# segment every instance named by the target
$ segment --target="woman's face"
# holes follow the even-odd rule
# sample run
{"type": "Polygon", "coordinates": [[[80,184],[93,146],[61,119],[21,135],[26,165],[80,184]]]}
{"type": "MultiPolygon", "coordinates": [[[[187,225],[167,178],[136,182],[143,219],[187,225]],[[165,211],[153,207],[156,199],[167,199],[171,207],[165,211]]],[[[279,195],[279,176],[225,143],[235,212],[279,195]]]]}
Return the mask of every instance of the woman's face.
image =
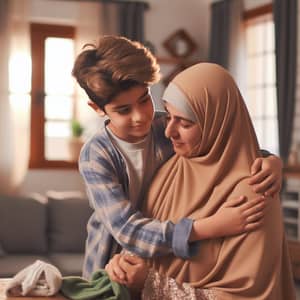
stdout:
{"type": "Polygon", "coordinates": [[[179,155],[187,157],[191,157],[195,147],[200,144],[201,140],[201,132],[200,128],[198,124],[188,119],[185,115],[175,108],[171,103],[165,102],[165,108],[167,112],[167,125],[165,131],[165,136],[171,140],[173,145],[174,151],[179,155]]]}

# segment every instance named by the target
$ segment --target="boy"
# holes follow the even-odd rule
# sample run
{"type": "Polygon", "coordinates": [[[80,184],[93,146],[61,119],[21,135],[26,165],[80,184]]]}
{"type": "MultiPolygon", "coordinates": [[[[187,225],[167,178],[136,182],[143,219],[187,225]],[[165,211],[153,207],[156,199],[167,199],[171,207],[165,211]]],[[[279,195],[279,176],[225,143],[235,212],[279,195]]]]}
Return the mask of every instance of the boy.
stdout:
{"type": "MultiPolygon", "coordinates": [[[[180,257],[185,258],[191,257],[198,246],[194,241],[207,237],[206,228],[202,227],[201,220],[182,219],[177,225],[169,221],[163,222],[143,217],[138,210],[141,206],[145,193],[154,173],[173,153],[172,145],[164,135],[164,116],[155,116],[149,86],[159,81],[159,67],[151,53],[139,43],[118,36],[105,36],[99,39],[98,45],[84,51],[77,57],[72,73],[91,100],[87,103],[101,116],[106,116],[105,126],[88,141],[82,149],[79,161],[79,168],[85,182],[90,203],[94,211],[87,225],[88,234],[83,272],[83,276],[87,278],[96,270],[104,267],[111,257],[123,248],[139,256],[148,257],[167,254],[171,252],[180,257]]],[[[229,208],[236,214],[236,219],[241,220],[242,226],[238,228],[230,225],[224,235],[231,235],[240,230],[251,230],[260,225],[260,218],[252,219],[250,223],[247,218],[256,211],[262,211],[265,204],[262,197],[246,202],[244,198],[235,199],[229,208]]],[[[270,167],[280,165],[277,158],[269,158],[268,162],[259,160],[253,168],[260,167],[261,162],[270,166],[261,170],[253,180],[259,183],[258,187],[271,192],[278,189],[278,182],[274,183],[274,178],[279,180],[270,167]],[[268,163],[272,159],[273,165],[268,163]]]]}

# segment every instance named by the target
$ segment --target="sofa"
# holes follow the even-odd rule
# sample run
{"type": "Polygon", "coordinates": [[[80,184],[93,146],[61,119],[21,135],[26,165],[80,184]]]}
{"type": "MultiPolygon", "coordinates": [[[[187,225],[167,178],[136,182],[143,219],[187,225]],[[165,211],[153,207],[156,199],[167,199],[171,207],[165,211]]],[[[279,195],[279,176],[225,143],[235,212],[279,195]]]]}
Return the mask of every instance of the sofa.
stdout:
{"type": "Polygon", "coordinates": [[[29,196],[10,196],[0,195],[0,278],[14,276],[18,271],[31,264],[38,259],[55,265],[61,272],[63,276],[74,275],[81,275],[84,255],[84,251],[86,236],[86,226],[93,209],[89,208],[88,200],[84,196],[72,193],[58,193],[52,192],[43,197],[29,196]]]}

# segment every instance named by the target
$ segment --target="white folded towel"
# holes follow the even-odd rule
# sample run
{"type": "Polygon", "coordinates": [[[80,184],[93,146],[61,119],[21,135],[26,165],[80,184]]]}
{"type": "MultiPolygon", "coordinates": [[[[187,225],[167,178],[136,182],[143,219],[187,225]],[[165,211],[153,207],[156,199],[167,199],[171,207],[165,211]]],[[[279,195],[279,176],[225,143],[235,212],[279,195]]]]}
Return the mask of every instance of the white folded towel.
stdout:
{"type": "Polygon", "coordinates": [[[6,290],[6,296],[51,296],[57,293],[61,287],[62,281],[62,276],[59,270],[54,266],[48,263],[42,261],[38,260],[22,270],[16,274],[10,282],[6,290]]]}

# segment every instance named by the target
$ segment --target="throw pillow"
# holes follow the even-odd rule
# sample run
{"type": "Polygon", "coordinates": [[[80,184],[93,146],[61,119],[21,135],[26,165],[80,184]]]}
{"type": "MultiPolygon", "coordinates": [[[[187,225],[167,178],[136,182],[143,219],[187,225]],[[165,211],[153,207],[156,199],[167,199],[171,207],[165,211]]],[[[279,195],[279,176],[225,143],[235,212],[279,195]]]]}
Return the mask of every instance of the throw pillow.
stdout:
{"type": "Polygon", "coordinates": [[[66,194],[66,197],[57,197],[53,194],[48,194],[49,216],[49,248],[54,252],[69,252],[80,253],[84,252],[85,244],[87,233],[86,229],[88,220],[92,212],[87,199],[78,197],[70,197],[70,194],[66,194]]]}
{"type": "Polygon", "coordinates": [[[36,253],[45,253],[47,250],[46,225],[47,214],[46,213],[46,204],[31,198],[16,196],[17,197],[1,195],[0,198],[0,240],[4,251],[8,253],[27,253],[31,254],[36,253]]]}

